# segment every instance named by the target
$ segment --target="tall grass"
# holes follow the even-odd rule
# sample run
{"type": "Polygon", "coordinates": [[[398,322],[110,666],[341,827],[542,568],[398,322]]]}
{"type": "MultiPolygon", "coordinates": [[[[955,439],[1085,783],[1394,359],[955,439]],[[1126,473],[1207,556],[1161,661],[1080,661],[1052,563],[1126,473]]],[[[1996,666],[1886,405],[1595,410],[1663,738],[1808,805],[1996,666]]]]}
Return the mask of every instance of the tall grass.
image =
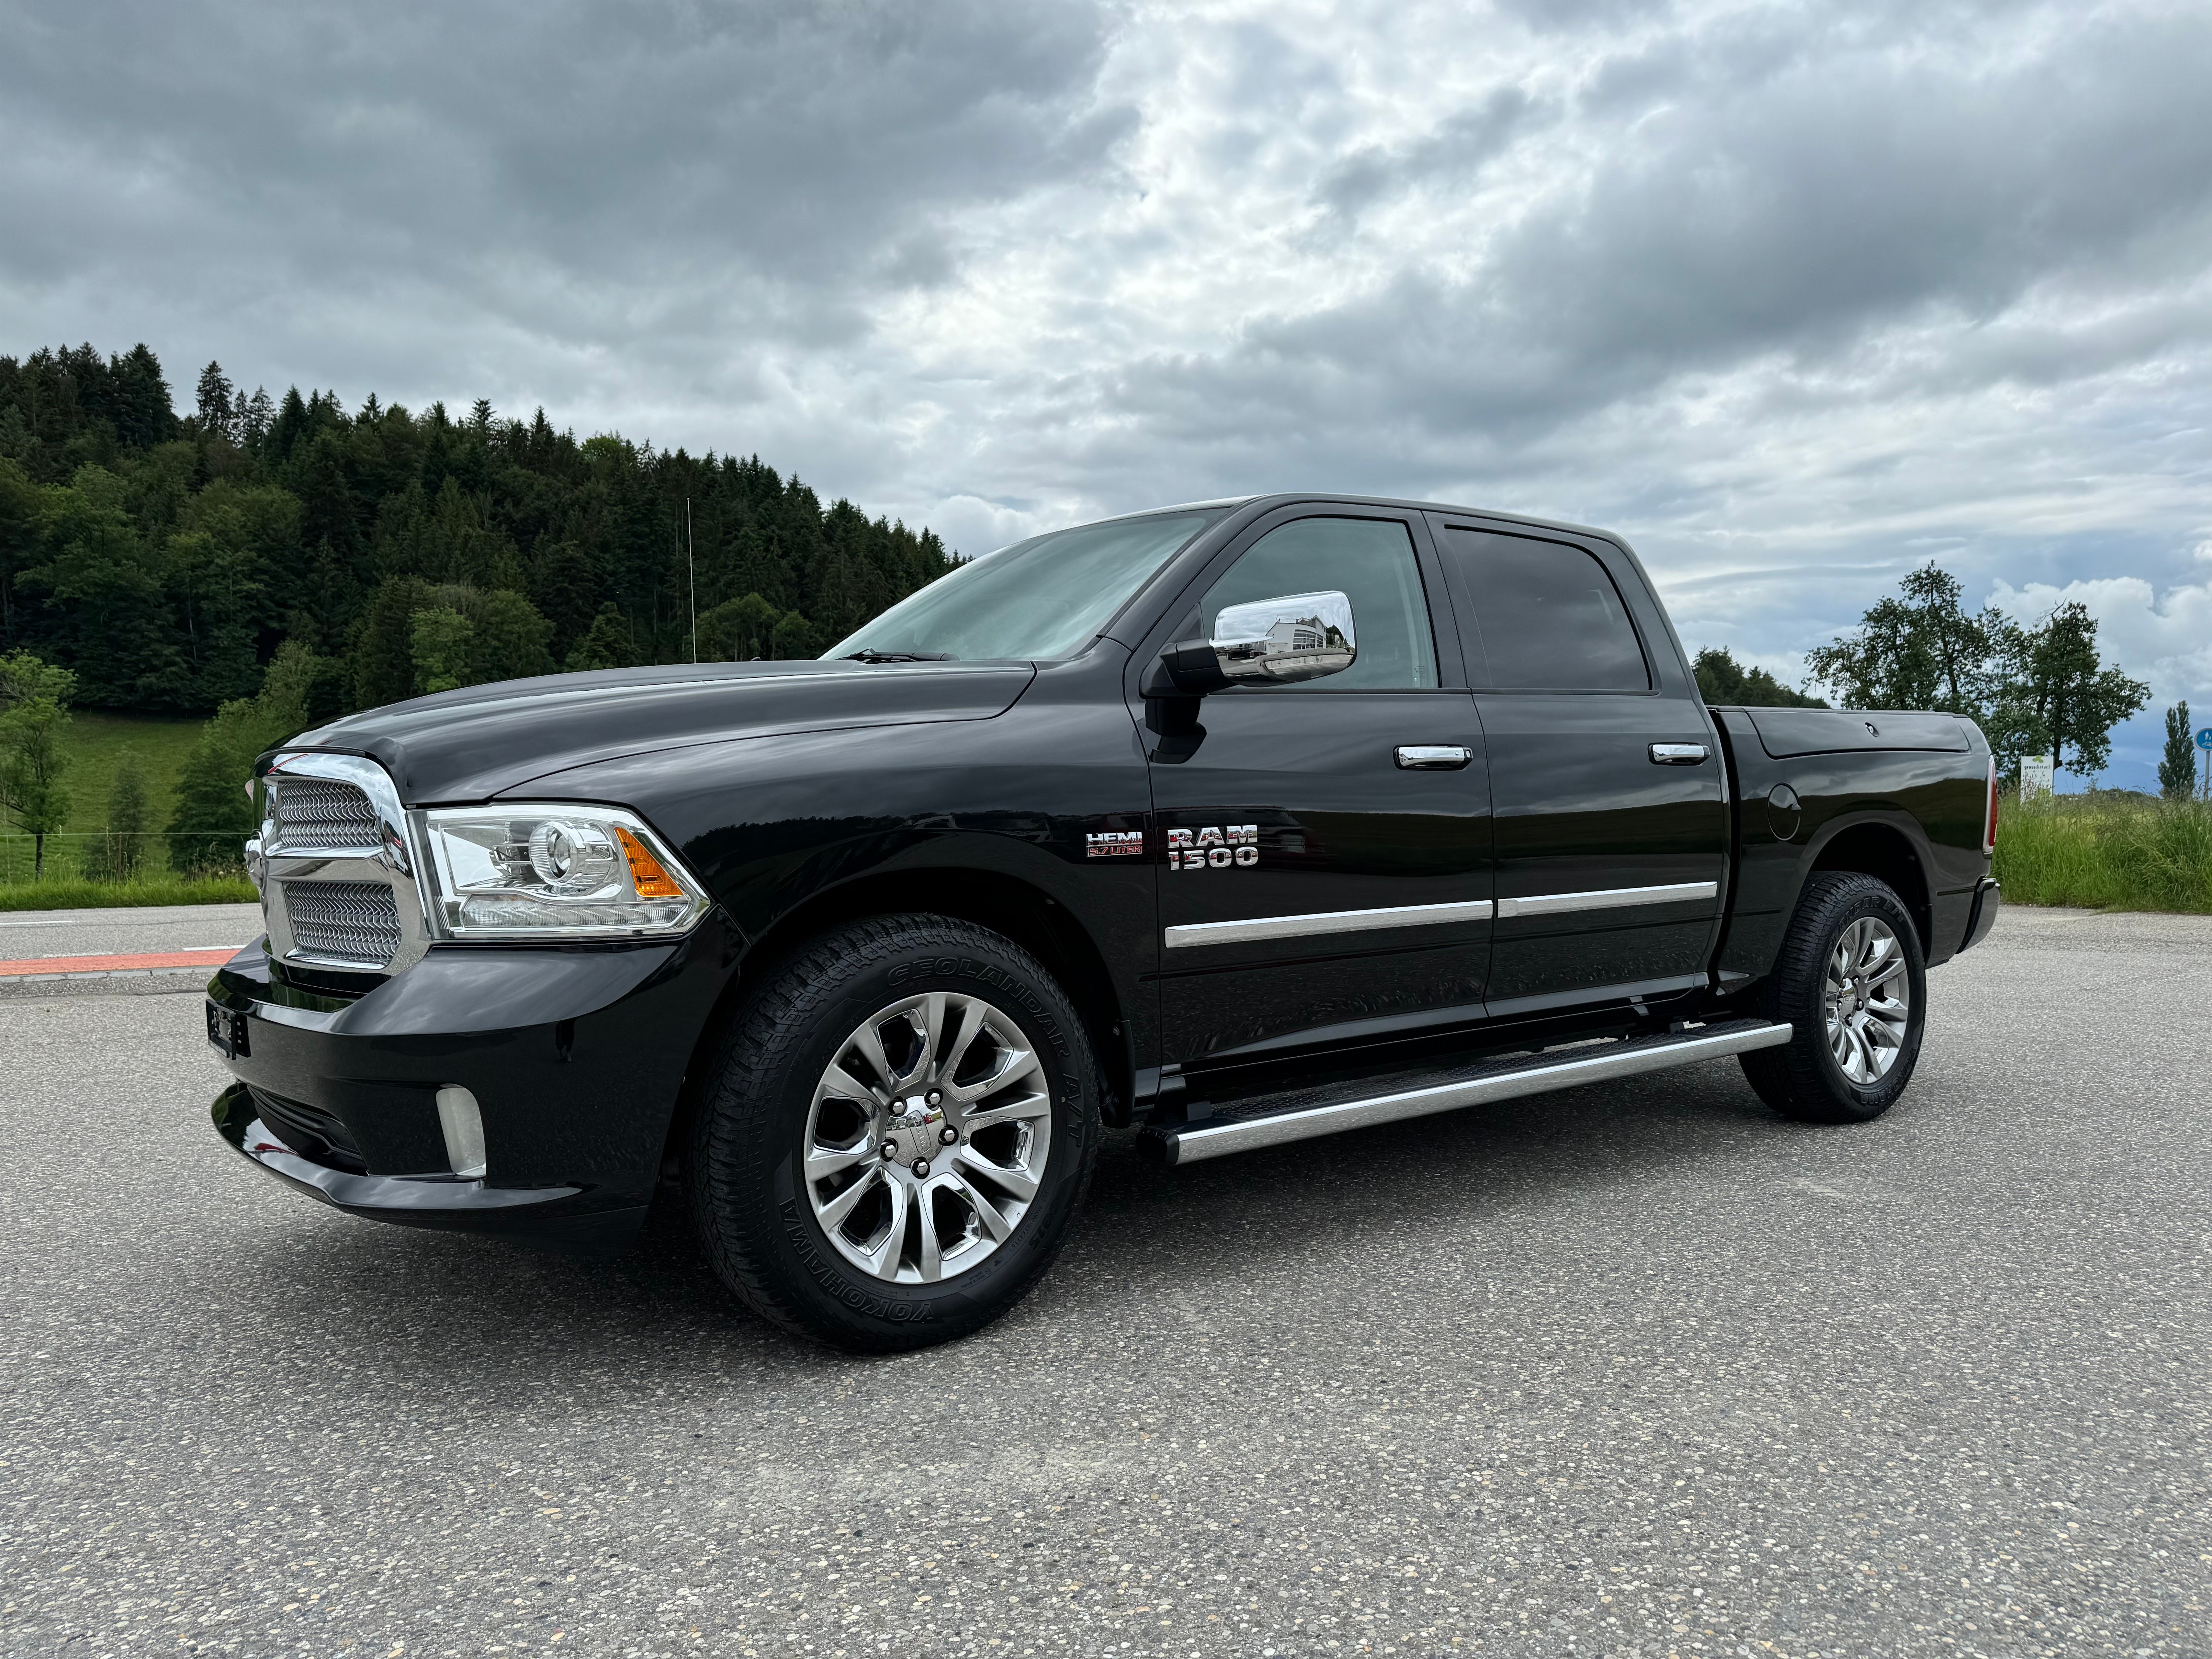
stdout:
{"type": "Polygon", "coordinates": [[[91,881],[66,877],[34,883],[0,883],[0,912],[40,909],[112,908],[134,906],[246,902],[258,897],[252,886],[243,878],[184,878],[161,872],[125,882],[91,881]]]}
{"type": "Polygon", "coordinates": [[[2212,803],[2160,801],[2131,794],[2099,793],[2040,798],[2024,805],[2012,796],[2002,801],[1994,870],[2008,902],[2212,914],[2212,803]]]}

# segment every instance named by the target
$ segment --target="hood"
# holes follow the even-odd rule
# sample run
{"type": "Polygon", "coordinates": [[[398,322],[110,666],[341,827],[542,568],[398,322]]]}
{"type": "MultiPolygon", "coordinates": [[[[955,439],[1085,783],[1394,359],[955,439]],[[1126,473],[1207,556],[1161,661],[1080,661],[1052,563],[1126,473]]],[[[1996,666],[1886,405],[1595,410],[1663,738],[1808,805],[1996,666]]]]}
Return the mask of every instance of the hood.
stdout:
{"type": "Polygon", "coordinates": [[[744,738],[847,727],[991,718],[1010,708],[1035,675],[1029,663],[868,664],[805,660],[675,665],[571,673],[470,687],[368,710],[301,734],[281,747],[285,751],[314,749],[368,756],[386,769],[407,806],[477,802],[555,771],[636,753],[744,738]]]}

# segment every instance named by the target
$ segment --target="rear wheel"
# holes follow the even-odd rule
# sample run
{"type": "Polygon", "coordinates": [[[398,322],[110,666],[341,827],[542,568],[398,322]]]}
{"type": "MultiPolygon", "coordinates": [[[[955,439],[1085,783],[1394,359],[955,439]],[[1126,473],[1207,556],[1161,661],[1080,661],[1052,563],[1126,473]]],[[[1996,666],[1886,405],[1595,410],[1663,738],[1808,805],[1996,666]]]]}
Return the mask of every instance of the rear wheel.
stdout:
{"type": "Polygon", "coordinates": [[[1838,1123],[1868,1121],[1888,1109],[1907,1086],[1917,1060],[1925,1017],[1925,969],[1917,933],[1903,902],[1887,884],[1863,873],[1818,873],[1808,880],[1765,991],[1767,1017],[1792,1024],[1794,1035],[1786,1045],[1741,1055],[1742,1068],[1760,1098],[1780,1114],[1805,1122],[1838,1123]]]}
{"type": "Polygon", "coordinates": [[[921,1346],[967,1334],[1012,1306],[1049,1265],[1065,1240],[1086,1188],[1098,1141],[1097,1069],[1075,1012],[1047,970],[1009,939],[969,923],[930,916],[893,916],[848,924],[802,946],[753,997],[735,1022],[695,1134],[694,1209],[704,1247],[722,1278],[751,1307],[781,1325],[843,1347],[879,1352],[921,1346]]]}

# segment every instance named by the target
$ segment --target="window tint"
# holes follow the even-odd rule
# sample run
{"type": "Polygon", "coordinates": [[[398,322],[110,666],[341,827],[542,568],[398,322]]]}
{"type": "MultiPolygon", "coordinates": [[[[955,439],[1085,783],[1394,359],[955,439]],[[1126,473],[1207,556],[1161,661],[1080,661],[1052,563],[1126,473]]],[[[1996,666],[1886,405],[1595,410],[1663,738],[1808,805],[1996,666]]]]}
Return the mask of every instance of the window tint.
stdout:
{"type": "Polygon", "coordinates": [[[1202,629],[1210,638],[1224,607],[1273,598],[1330,590],[1343,592],[1352,604],[1357,656],[1352,666],[1339,673],[1302,684],[1269,689],[1284,691],[1366,689],[1435,688],[1438,684],[1434,645],[1416,558],[1407,526],[1397,521],[1314,517],[1293,521],[1268,533],[1241,556],[1202,600],[1202,629]]]}
{"type": "Polygon", "coordinates": [[[1650,686],[1644,656],[1616,586],[1599,560],[1585,550],[1563,544],[1453,528],[1443,538],[1445,556],[1462,597],[1470,601],[1487,671],[1483,683],[1499,689],[1641,691],[1650,686]]]}

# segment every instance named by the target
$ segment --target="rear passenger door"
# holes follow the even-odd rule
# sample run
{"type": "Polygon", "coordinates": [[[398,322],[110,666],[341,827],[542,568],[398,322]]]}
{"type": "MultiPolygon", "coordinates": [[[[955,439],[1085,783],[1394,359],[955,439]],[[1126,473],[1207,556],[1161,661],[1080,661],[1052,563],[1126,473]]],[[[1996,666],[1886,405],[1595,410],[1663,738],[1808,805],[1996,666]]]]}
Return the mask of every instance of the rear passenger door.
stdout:
{"type": "Polygon", "coordinates": [[[1431,514],[1489,753],[1497,901],[1488,997],[1493,1017],[1539,1013],[1604,1001],[1659,999],[1702,985],[1717,933],[1727,872],[1726,771],[1704,702],[1685,672],[1668,625],[1629,558],[1607,543],[1506,532],[1476,520],[1431,514]]]}

